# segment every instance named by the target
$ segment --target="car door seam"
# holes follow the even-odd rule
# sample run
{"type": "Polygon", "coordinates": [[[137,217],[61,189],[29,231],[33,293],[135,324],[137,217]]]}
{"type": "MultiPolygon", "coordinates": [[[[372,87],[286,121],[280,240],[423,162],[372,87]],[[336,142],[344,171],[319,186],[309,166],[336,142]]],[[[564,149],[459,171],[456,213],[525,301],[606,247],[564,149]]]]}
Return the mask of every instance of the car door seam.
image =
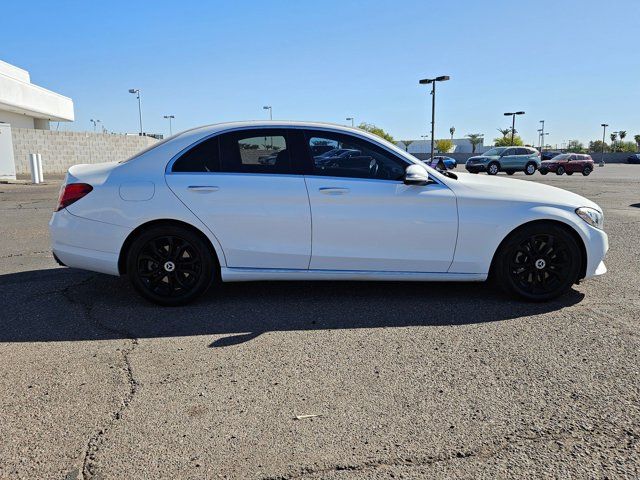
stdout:
{"type": "Polygon", "coordinates": [[[307,182],[307,176],[303,174],[303,178],[307,195],[308,204],[310,217],[310,252],[307,270],[309,270],[313,256],[313,214],[311,206],[311,197],[309,192],[309,188],[307,182]]]}

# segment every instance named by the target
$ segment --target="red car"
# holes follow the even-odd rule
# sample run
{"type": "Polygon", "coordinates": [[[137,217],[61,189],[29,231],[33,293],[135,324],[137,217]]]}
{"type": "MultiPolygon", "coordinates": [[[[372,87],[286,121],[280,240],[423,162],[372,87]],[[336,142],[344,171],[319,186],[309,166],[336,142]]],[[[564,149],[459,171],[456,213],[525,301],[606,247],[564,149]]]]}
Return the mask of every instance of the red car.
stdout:
{"type": "Polygon", "coordinates": [[[582,173],[582,175],[587,176],[594,170],[594,162],[590,155],[582,154],[567,153],[558,155],[549,160],[542,161],[539,170],[541,174],[545,175],[550,172],[554,172],[558,175],[566,174],[571,175],[577,172],[582,173]]]}

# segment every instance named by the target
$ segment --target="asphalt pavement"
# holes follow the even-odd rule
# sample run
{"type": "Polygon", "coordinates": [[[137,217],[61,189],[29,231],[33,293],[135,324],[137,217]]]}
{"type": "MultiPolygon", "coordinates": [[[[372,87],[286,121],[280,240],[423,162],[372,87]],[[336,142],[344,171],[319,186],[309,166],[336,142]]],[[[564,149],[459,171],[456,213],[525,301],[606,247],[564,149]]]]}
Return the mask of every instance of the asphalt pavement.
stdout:
{"type": "Polygon", "coordinates": [[[640,478],[640,166],[609,165],[589,175],[515,177],[559,186],[591,198],[603,207],[611,248],[606,260],[608,274],[582,283],[557,301],[542,304],[517,302],[484,284],[334,282],[225,284],[189,307],[161,308],[142,301],[122,278],[58,267],[50,254],[47,224],[56,200],[61,178],[39,185],[0,185],[0,439],[0,478],[95,479],[168,478],[292,479],[451,478],[640,478]]]}

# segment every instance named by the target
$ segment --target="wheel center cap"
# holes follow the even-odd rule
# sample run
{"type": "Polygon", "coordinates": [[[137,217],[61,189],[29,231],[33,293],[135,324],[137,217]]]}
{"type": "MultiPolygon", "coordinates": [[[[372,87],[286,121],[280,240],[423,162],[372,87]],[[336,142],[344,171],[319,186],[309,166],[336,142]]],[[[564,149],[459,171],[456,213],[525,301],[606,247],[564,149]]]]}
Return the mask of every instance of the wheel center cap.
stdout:
{"type": "Polygon", "coordinates": [[[167,261],[166,263],[165,261],[164,267],[165,271],[169,272],[173,272],[175,269],[175,264],[171,261],[167,261]]]}
{"type": "Polygon", "coordinates": [[[543,259],[537,259],[535,262],[535,267],[540,270],[544,269],[546,265],[546,261],[543,259]]]}

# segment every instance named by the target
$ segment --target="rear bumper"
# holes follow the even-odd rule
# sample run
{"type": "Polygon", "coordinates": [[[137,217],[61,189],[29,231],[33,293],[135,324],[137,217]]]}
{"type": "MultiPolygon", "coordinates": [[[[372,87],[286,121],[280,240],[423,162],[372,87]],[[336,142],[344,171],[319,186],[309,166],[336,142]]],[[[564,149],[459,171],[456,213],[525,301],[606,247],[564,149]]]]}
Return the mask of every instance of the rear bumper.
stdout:
{"type": "Polygon", "coordinates": [[[49,223],[49,228],[52,245],[52,251],[55,259],[60,265],[114,275],[119,275],[118,262],[120,249],[130,232],[128,228],[96,221],[72,215],[66,208],[54,213],[49,223]]]}

